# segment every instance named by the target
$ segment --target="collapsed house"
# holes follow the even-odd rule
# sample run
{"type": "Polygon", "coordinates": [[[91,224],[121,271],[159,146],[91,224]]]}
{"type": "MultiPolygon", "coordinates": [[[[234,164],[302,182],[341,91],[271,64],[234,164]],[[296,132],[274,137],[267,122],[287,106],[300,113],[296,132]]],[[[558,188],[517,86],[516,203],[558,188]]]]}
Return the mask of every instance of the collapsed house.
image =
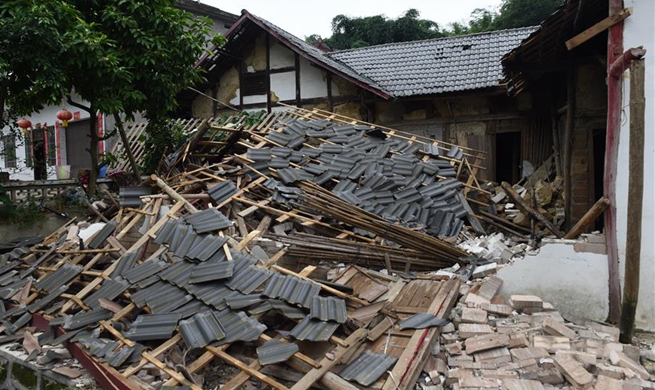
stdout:
{"type": "Polygon", "coordinates": [[[202,120],[188,143],[164,160],[162,173],[95,204],[96,224],[69,222],[38,244],[16,249],[2,256],[4,342],[20,342],[27,359],[40,359],[64,374],[77,375],[57,367],[71,357],[51,352],[63,344],[104,388],[146,389],[176,386],[191,388],[239,388],[253,381],[275,389],[353,388],[408,389],[417,385],[460,388],[542,388],[552,386],[651,385],[635,348],[617,343],[617,330],[593,322],[574,324],[566,322],[553,306],[535,296],[513,295],[507,301],[498,294],[503,280],[492,275],[499,253],[464,250],[455,244],[462,235],[471,237],[484,228],[471,211],[471,192],[483,193],[466,158],[476,151],[322,112],[297,109],[267,115],[254,124],[202,120]]]}

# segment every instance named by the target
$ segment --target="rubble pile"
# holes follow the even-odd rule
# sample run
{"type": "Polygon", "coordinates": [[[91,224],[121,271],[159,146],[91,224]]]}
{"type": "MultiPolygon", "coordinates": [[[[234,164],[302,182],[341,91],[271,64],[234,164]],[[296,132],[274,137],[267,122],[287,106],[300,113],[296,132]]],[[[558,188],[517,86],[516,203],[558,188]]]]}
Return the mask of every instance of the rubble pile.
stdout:
{"type": "Polygon", "coordinates": [[[653,389],[655,385],[649,372],[642,366],[640,349],[636,346],[619,344],[619,332],[617,328],[594,322],[579,321],[571,322],[565,320],[552,305],[533,295],[511,295],[507,301],[497,294],[504,281],[495,275],[461,286],[461,298],[451,313],[452,322],[441,329],[440,344],[436,346],[424,369],[427,373],[422,384],[424,389],[450,388],[455,389],[547,389],[552,388],[599,389],[653,389]]]}
{"type": "MultiPolygon", "coordinates": [[[[66,361],[50,352],[64,347],[107,388],[163,389],[178,386],[194,389],[252,386],[299,390],[317,387],[342,390],[360,387],[392,390],[414,388],[417,383],[454,388],[521,388],[521,380],[538,380],[542,370],[571,368],[559,376],[577,386],[577,375],[590,366],[577,366],[576,354],[558,355],[559,349],[591,354],[583,340],[597,339],[610,346],[615,341],[578,325],[565,324],[552,307],[535,298],[514,297],[508,306],[497,294],[500,280],[492,277],[482,283],[465,284],[469,279],[493,275],[497,265],[521,256],[528,248],[524,239],[495,234],[478,237],[484,230],[469,203],[468,190],[493,196],[477,184],[468,156],[478,156],[477,151],[314,111],[298,109],[268,115],[251,125],[226,126],[207,120],[199,123],[187,145],[162,160],[162,171],[135,187],[121,188],[119,196],[109,194],[93,208],[94,221],[71,221],[39,243],[27,245],[0,256],[0,297],[3,303],[4,343],[14,343],[31,357],[58,368],[66,361]],[[513,356],[521,349],[545,348],[547,353],[530,358],[513,356]],[[508,377],[494,377],[493,373],[507,372],[508,377]]],[[[632,365],[633,350],[613,347],[608,367],[632,365]]],[[[598,383],[602,374],[585,370],[598,383]]],[[[634,380],[626,370],[624,384],[634,380]]],[[[627,368],[640,375],[637,365],[627,368]]]]}

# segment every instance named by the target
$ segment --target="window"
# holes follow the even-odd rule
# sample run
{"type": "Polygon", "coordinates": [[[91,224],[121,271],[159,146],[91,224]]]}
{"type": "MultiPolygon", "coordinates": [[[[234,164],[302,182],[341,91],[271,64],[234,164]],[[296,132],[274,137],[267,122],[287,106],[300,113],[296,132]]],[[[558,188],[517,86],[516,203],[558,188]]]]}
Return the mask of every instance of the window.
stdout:
{"type": "Polygon", "coordinates": [[[56,132],[54,126],[51,126],[46,129],[47,145],[47,163],[51,166],[55,166],[57,162],[56,143],[56,132]]]}
{"type": "Polygon", "coordinates": [[[245,73],[243,76],[243,96],[260,95],[267,95],[266,76],[266,72],[260,72],[258,73],[245,73]]]}
{"type": "Polygon", "coordinates": [[[3,146],[4,164],[5,168],[17,168],[16,143],[15,135],[12,134],[2,136],[3,146]]]}

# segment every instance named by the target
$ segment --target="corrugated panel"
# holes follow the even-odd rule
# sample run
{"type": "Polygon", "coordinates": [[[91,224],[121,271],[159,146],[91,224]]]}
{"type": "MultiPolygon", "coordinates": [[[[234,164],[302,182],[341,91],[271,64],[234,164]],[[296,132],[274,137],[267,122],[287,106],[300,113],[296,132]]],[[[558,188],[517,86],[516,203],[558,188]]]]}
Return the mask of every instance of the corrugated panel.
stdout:
{"type": "Polygon", "coordinates": [[[338,375],[349,381],[354,381],[364,386],[370,386],[376,381],[388,370],[394,365],[398,358],[385,355],[386,354],[375,354],[368,350],[366,350],[362,355],[342,370],[338,375]]]}
{"type": "Polygon", "coordinates": [[[208,312],[199,313],[187,320],[180,321],[179,328],[181,334],[187,346],[192,349],[204,347],[212,342],[225,338],[225,331],[214,311],[206,311],[208,312]]]}
{"type": "Polygon", "coordinates": [[[447,325],[446,324],[450,322],[446,319],[438,318],[433,315],[429,313],[418,313],[404,320],[399,323],[399,327],[401,330],[406,329],[422,329],[430,327],[447,325]]]}
{"type": "Polygon", "coordinates": [[[289,335],[297,340],[318,341],[327,341],[333,334],[339,326],[339,324],[335,322],[326,322],[312,319],[307,315],[303,320],[290,331],[289,335]]]}
{"type": "MultiPolygon", "coordinates": [[[[21,290],[22,290],[27,283],[33,279],[30,276],[29,278],[21,279],[15,281],[11,284],[7,286],[0,288],[0,298],[4,299],[8,299],[13,296],[21,290]]],[[[60,286],[52,285],[54,286],[48,286],[49,290],[54,290],[60,286]]],[[[58,282],[56,279],[51,282],[58,282]]]]}
{"type": "Polygon", "coordinates": [[[167,339],[171,337],[179,322],[182,316],[181,314],[175,313],[169,314],[158,314],[142,315],[138,316],[131,326],[129,331],[125,333],[125,336],[130,339],[136,341],[150,340],[167,339]]]}
{"type": "Polygon", "coordinates": [[[233,225],[233,222],[226,217],[221,212],[214,208],[210,208],[185,217],[184,218],[187,222],[191,224],[197,233],[206,233],[225,229],[233,225]]]}
{"type": "Polygon", "coordinates": [[[140,344],[136,344],[131,347],[124,346],[116,350],[111,350],[104,356],[103,360],[111,366],[117,369],[127,363],[130,358],[135,356],[140,357],[141,353],[145,347],[140,344]]]}
{"type": "Polygon", "coordinates": [[[343,299],[332,297],[323,297],[315,296],[313,299],[310,311],[310,318],[317,319],[323,321],[334,321],[338,323],[345,323],[347,319],[346,303],[343,299]]]}
{"type": "Polygon", "coordinates": [[[85,298],[83,302],[94,310],[100,308],[99,299],[104,298],[111,301],[117,297],[125,291],[129,287],[129,283],[121,278],[120,279],[114,280],[108,279],[103,282],[101,288],[97,290],[92,294],[85,298]]]}
{"type": "Polygon", "coordinates": [[[258,268],[254,266],[249,266],[249,267],[240,272],[235,272],[235,274],[227,284],[230,289],[237,290],[244,294],[249,294],[256,290],[260,286],[268,279],[270,278],[273,273],[267,270],[258,268]]]}
{"type": "Polygon", "coordinates": [[[83,266],[76,265],[64,264],[58,269],[35,283],[34,282],[34,287],[40,290],[44,290],[48,292],[52,292],[56,290],[61,286],[69,282],[79,275],[83,270],[83,266]]]}
{"type": "Polygon", "coordinates": [[[274,273],[268,283],[262,294],[270,298],[281,299],[292,304],[298,304],[306,308],[310,308],[314,297],[320,292],[320,286],[314,283],[293,276],[274,273]]]}
{"type": "Polygon", "coordinates": [[[294,354],[300,350],[297,345],[293,343],[287,343],[277,340],[271,340],[256,349],[259,361],[261,365],[266,365],[278,363],[286,361],[294,354]]]}
{"type": "Polygon", "coordinates": [[[233,276],[234,266],[234,261],[225,261],[219,262],[203,263],[193,268],[189,282],[190,283],[200,283],[230,278],[233,276]]]}
{"type": "Polygon", "coordinates": [[[213,199],[216,204],[221,204],[232,196],[237,193],[237,188],[230,179],[220,183],[208,190],[209,196],[213,199]]]}
{"type": "Polygon", "coordinates": [[[111,221],[105,224],[101,230],[97,232],[87,245],[89,248],[96,249],[100,248],[104,242],[114,231],[119,222],[116,221],[111,221]]]}

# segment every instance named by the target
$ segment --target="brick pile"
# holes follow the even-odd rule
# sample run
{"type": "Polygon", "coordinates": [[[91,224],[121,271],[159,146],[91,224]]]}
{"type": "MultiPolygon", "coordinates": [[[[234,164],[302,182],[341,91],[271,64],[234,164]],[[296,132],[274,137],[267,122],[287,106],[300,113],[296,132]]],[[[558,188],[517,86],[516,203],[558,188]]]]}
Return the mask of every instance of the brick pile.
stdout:
{"type": "Polygon", "coordinates": [[[463,286],[461,299],[451,314],[452,323],[443,327],[439,344],[435,348],[424,369],[427,374],[424,390],[453,389],[501,389],[505,390],[580,389],[616,390],[627,389],[655,389],[653,378],[640,362],[640,348],[619,343],[619,332],[617,328],[593,322],[567,322],[552,305],[533,295],[511,295],[507,301],[497,294],[503,281],[494,275],[480,282],[473,282],[463,286]]]}

